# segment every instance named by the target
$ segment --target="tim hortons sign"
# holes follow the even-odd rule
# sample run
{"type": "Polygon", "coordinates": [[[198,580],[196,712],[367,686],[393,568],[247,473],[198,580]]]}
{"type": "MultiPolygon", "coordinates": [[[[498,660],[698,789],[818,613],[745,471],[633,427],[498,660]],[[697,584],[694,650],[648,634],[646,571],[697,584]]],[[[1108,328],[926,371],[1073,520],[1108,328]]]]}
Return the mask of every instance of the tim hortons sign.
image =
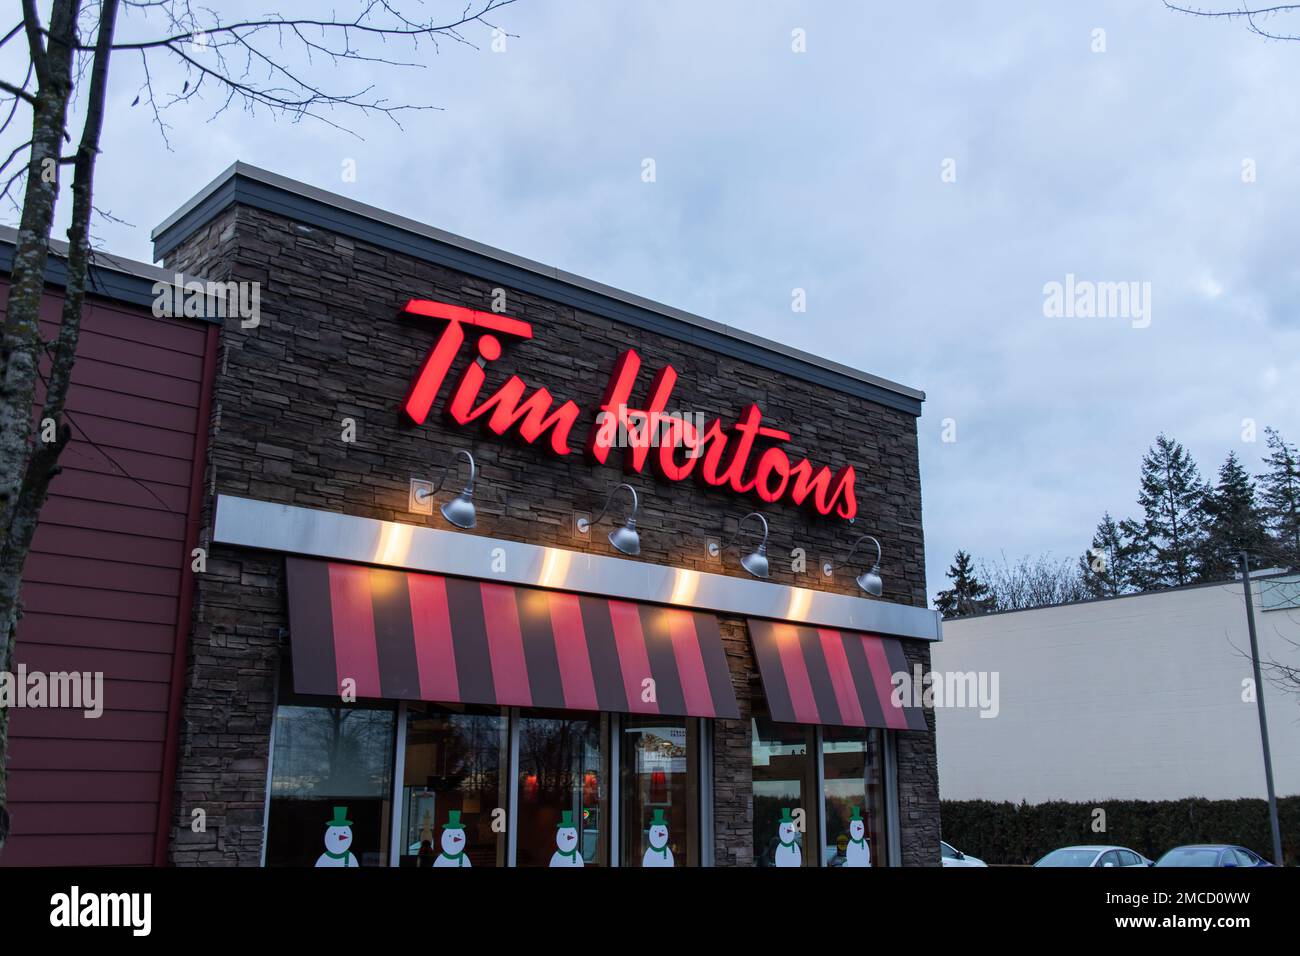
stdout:
{"type": "MultiPolygon", "coordinates": [[[[719,418],[707,423],[695,416],[667,412],[678,372],[667,364],[653,378],[644,407],[632,407],[633,393],[642,361],[633,348],[618,356],[586,442],[586,452],[596,463],[607,463],[612,448],[621,447],[626,470],[642,474],[649,463],[664,478],[677,482],[693,477],[708,486],[741,494],[752,494],[767,503],[788,502],[809,507],[822,515],[853,519],[857,513],[854,467],[846,465],[833,473],[828,466],[816,467],[805,458],[793,463],[781,446],[791,438],[790,433],[766,424],[757,405],[751,404],[728,426],[719,418]]],[[[502,314],[478,311],[430,300],[410,299],[403,313],[446,323],[416,375],[402,405],[404,415],[415,425],[424,423],[468,336],[476,339],[477,360],[469,362],[453,390],[445,412],[459,426],[477,422],[499,437],[514,434],[530,445],[540,443],[558,457],[573,453],[572,434],[583,412],[573,400],[560,402],[545,387],[531,388],[516,374],[483,398],[487,366],[502,356],[502,338],[525,340],[534,338],[531,324],[502,314]]]]}

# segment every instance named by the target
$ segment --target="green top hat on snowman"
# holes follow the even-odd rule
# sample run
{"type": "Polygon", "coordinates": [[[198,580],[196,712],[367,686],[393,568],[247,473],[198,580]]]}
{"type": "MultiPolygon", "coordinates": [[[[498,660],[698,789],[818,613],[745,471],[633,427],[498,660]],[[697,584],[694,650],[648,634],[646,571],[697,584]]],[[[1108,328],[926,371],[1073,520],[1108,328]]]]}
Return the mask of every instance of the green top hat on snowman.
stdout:
{"type": "Polygon", "coordinates": [[[665,818],[665,811],[661,808],[653,809],[653,816],[649,825],[650,827],[659,826],[667,826],[667,821],[665,818]]]}
{"type": "Polygon", "coordinates": [[[456,830],[464,830],[464,826],[461,822],[461,810],[448,810],[448,822],[443,825],[443,829],[456,830]]]}
{"type": "Polygon", "coordinates": [[[561,810],[561,820],[557,824],[557,829],[568,828],[574,828],[575,826],[573,819],[573,810],[561,810]]]}
{"type": "Polygon", "coordinates": [[[851,813],[850,822],[855,821],[861,821],[860,810],[860,806],[851,806],[851,813]]]}
{"type": "Polygon", "coordinates": [[[353,822],[346,818],[347,814],[347,807],[343,806],[335,806],[333,809],[334,818],[326,824],[329,827],[351,827],[353,822]]]}
{"type": "Polygon", "coordinates": [[[792,817],[790,808],[783,808],[781,810],[781,818],[779,822],[780,824],[784,824],[788,823],[793,824],[794,822],[792,817]]]}

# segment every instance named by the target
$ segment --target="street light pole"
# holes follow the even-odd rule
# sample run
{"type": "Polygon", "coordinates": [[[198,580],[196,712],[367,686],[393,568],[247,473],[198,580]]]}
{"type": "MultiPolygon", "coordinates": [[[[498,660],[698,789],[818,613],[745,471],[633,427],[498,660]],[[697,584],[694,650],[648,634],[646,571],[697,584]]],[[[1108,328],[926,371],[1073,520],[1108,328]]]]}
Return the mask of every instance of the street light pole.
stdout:
{"type": "Polygon", "coordinates": [[[1273,848],[1274,863],[1278,866],[1283,866],[1282,851],[1271,760],[1267,723],[1263,697],[1263,686],[1255,623],[1247,552],[1241,551],[1242,575],[1248,621],[1248,629],[1255,686],[1255,692],[1262,745],[1273,848]]]}

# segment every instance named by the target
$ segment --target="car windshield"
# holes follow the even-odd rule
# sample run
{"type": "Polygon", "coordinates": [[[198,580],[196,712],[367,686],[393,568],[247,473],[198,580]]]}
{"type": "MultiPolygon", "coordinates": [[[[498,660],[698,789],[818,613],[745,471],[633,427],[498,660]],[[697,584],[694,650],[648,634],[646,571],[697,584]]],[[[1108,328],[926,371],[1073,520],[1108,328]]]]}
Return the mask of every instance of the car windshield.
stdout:
{"type": "Polygon", "coordinates": [[[1155,865],[1159,867],[1216,867],[1220,851],[1214,848],[1198,847],[1176,848],[1168,852],[1155,865]]]}
{"type": "Polygon", "coordinates": [[[1092,849],[1066,848],[1053,851],[1038,861],[1034,866],[1045,867],[1090,867],[1097,856],[1097,851],[1092,849]]]}

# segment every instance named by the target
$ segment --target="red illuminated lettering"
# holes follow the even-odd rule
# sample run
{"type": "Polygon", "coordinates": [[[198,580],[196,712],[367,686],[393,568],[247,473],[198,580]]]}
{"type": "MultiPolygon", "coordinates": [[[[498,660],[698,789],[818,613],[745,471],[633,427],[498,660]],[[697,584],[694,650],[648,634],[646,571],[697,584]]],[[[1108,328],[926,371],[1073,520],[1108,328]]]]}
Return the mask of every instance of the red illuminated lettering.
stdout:
{"type": "MultiPolygon", "coordinates": [[[[718,418],[702,428],[678,415],[666,413],[678,376],[673,365],[665,365],[653,377],[643,409],[631,405],[641,362],[636,350],[628,349],[617,358],[586,443],[591,459],[605,465],[613,448],[622,446],[624,469],[641,474],[649,461],[664,478],[678,482],[693,476],[705,485],[757,496],[763,502],[806,505],[821,514],[851,519],[857,515],[854,468],[846,465],[833,473],[829,467],[815,468],[806,458],[793,463],[782,446],[791,439],[790,433],[764,424],[760,408],[750,403],[729,427],[718,418]]],[[[468,335],[477,334],[475,346],[480,357],[465,368],[446,408],[451,419],[463,426],[478,421],[499,437],[513,431],[531,445],[549,433],[549,448],[557,455],[569,455],[571,435],[581,411],[572,400],[559,404],[546,388],[530,389],[519,376],[511,376],[488,397],[479,400],[486,381],[486,366],[501,357],[500,335],[529,340],[534,335],[530,324],[499,314],[480,312],[433,301],[412,299],[405,308],[407,315],[444,320],[447,324],[421,365],[402,405],[408,418],[416,424],[424,423],[468,335]]]]}

